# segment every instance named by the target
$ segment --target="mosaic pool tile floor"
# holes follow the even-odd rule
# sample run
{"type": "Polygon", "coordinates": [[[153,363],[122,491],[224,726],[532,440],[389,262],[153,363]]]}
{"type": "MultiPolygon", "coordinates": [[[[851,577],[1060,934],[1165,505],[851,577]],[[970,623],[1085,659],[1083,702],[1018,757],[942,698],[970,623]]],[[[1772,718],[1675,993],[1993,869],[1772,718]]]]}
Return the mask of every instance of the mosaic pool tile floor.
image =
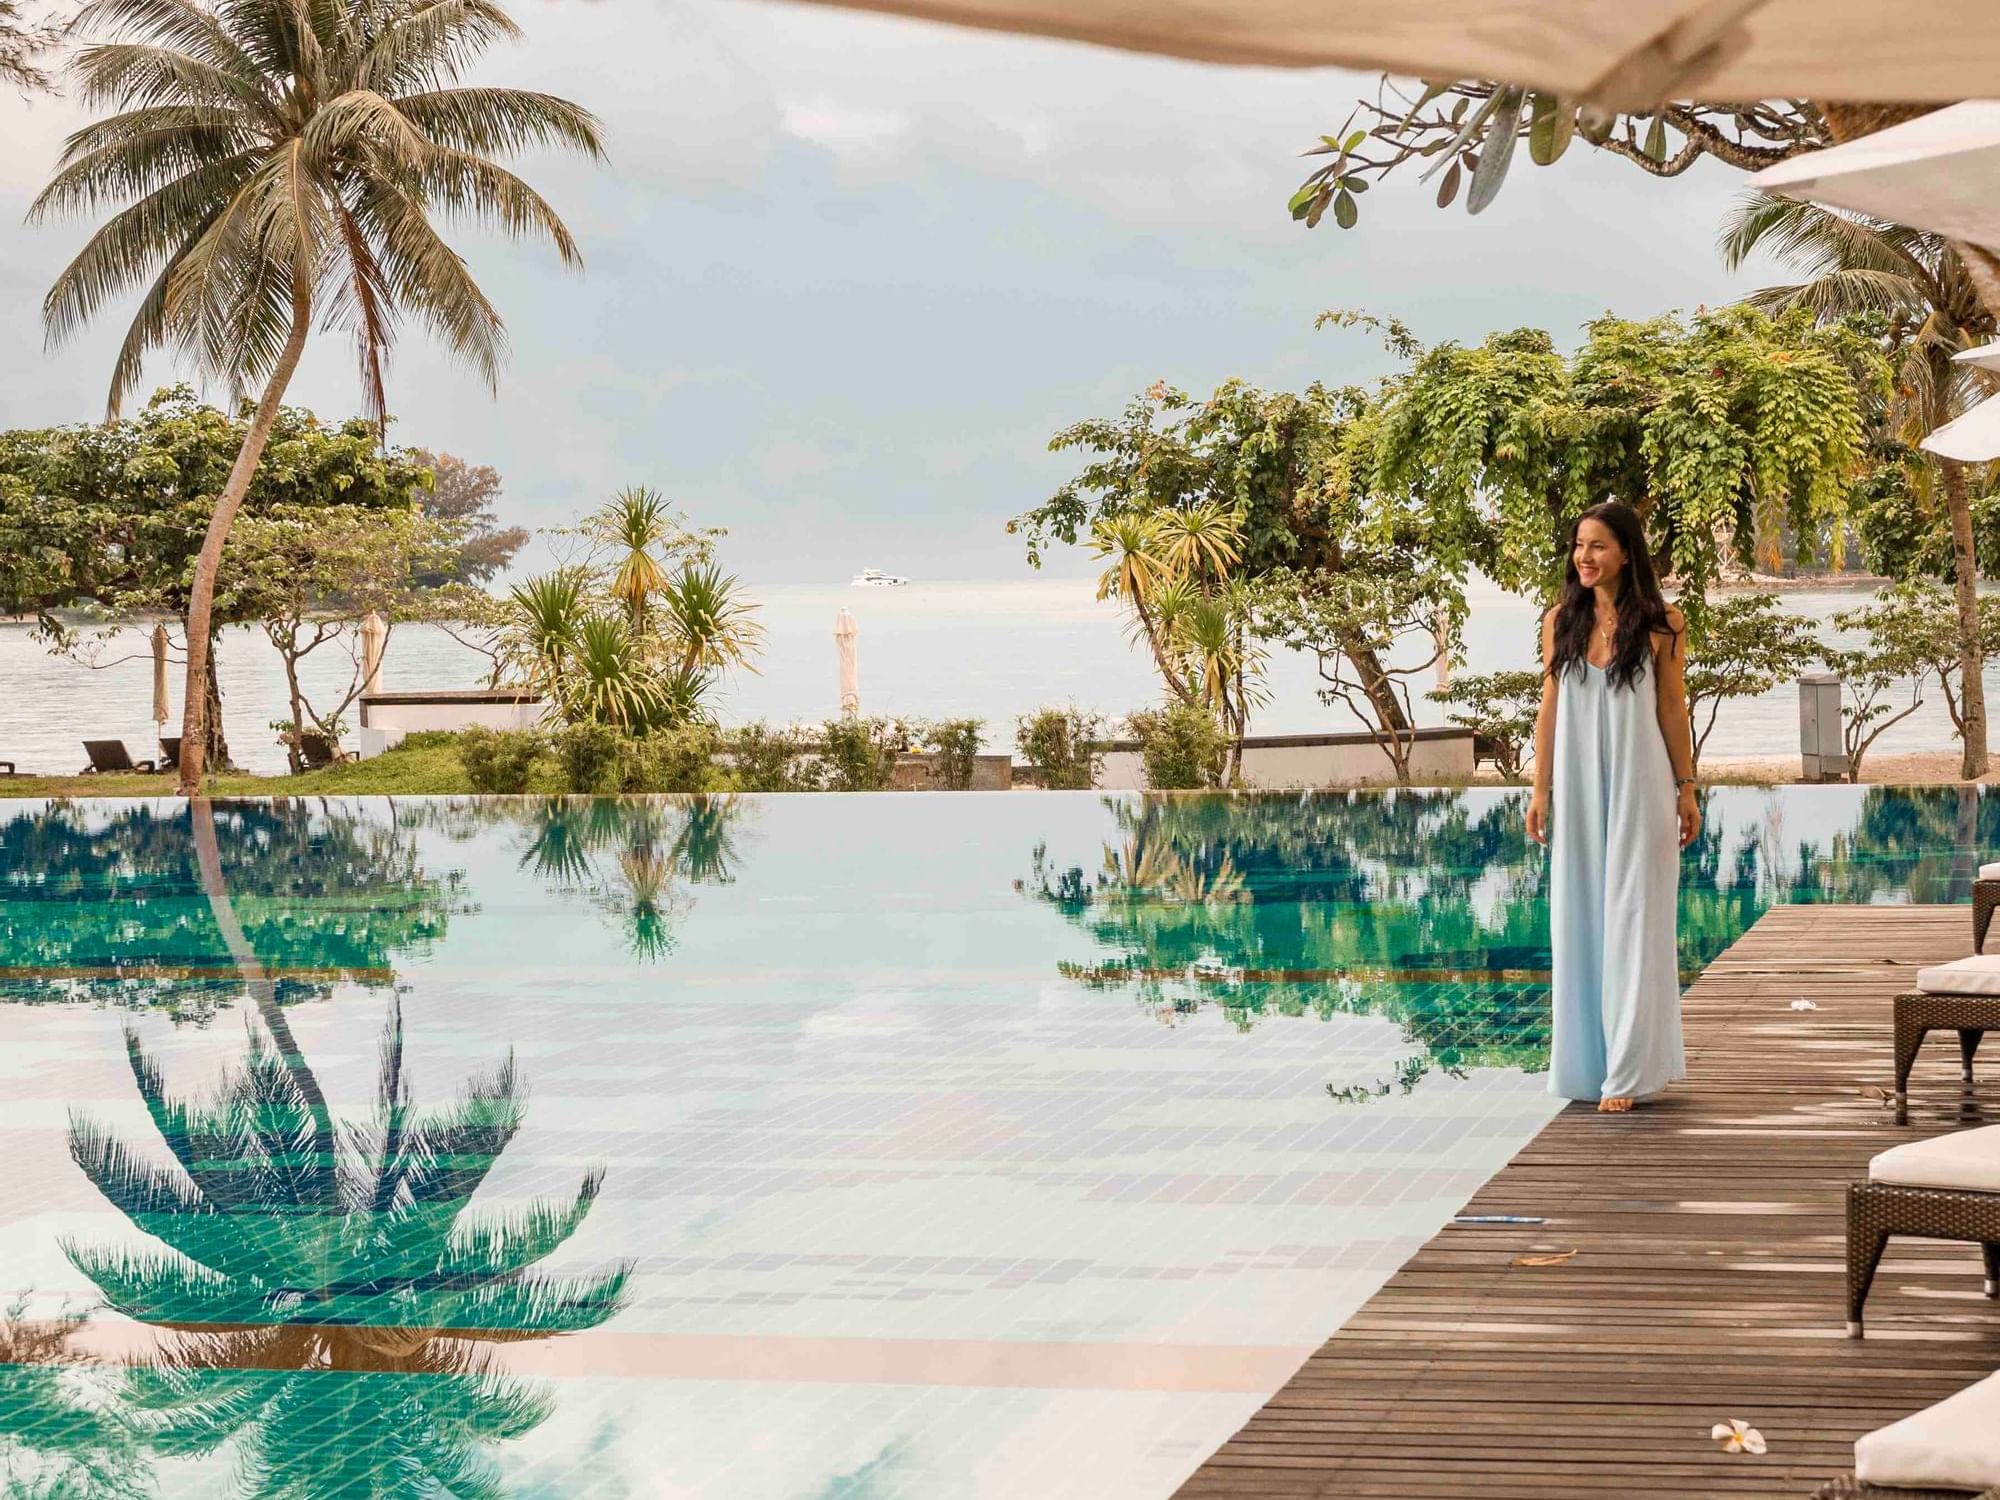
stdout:
{"type": "MultiPolygon", "coordinates": [[[[24,805],[0,816],[0,1494],[302,1496],[462,1495],[1144,1500],[1165,1495],[1548,1118],[1542,858],[1522,837],[1518,793],[1162,800],[1021,794],[606,802],[24,805]]],[[[1694,972],[1774,900],[1964,899],[1976,849],[2000,844],[2000,801],[1969,792],[1717,792],[1683,873],[1683,968],[1694,972]]]]}

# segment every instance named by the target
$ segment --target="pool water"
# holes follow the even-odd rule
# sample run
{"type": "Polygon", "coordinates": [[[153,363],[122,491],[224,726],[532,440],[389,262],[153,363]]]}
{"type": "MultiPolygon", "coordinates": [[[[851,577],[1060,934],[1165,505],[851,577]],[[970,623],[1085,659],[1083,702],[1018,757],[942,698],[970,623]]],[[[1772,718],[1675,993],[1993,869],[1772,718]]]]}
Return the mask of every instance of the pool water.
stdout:
{"type": "MultiPolygon", "coordinates": [[[[690,799],[15,804],[0,823],[0,1496],[712,1496],[746,1500],[1164,1497],[1548,1118],[1545,859],[1524,837],[1519,791],[1156,798],[1024,793],[690,799]]],[[[1716,790],[1682,872],[1682,968],[1689,978],[1775,901],[1967,900],[1979,851],[2000,846],[2000,799],[1973,789],[1716,790]]]]}

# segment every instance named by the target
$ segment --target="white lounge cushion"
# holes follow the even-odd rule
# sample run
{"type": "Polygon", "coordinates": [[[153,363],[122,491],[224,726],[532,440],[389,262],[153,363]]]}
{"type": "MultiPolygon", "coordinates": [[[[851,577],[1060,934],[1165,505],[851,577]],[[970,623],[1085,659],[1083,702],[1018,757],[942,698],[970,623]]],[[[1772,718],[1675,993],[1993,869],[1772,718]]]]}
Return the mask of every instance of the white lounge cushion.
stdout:
{"type": "Polygon", "coordinates": [[[1977,878],[1981,880],[1987,880],[2000,879],[2000,862],[1983,864],[1978,867],[1977,878]]]}
{"type": "Polygon", "coordinates": [[[1981,954],[1919,969],[1916,978],[1916,989],[1927,993],[1985,996],[2000,996],[2000,954],[1981,954]]]}
{"type": "Polygon", "coordinates": [[[1869,1179],[1877,1183],[1946,1189],[2000,1192],[2000,1124],[1955,1132],[1899,1145],[1877,1154],[1869,1163],[1869,1179]]]}
{"type": "Polygon", "coordinates": [[[1958,1489],[1980,1492],[2000,1484],[2000,1374],[1996,1374],[1904,1419],[1860,1438],[1855,1445],[1857,1477],[1868,1484],[1891,1487],[1958,1489]]]}

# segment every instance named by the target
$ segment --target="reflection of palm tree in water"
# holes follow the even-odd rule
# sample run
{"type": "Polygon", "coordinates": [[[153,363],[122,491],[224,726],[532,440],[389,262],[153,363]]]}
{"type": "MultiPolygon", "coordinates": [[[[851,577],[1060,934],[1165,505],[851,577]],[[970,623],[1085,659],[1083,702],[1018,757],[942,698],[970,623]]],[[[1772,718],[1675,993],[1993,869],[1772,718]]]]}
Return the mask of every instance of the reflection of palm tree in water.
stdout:
{"type": "Polygon", "coordinates": [[[125,1373],[122,1407],[159,1452],[202,1456],[235,1440],[243,1493],[264,1497],[487,1495],[498,1491],[487,1447],[532,1429],[549,1411],[542,1397],[489,1367],[487,1345],[589,1329],[612,1317],[624,1299],[626,1268],[562,1281],[534,1270],[579,1228],[596,1200],[603,1174],[591,1171],[568,1200],[539,1202],[505,1213],[472,1211],[471,1200],[522,1124],[525,1098],[511,1058],[468,1083],[450,1109],[419,1113],[404,1075],[401,1013],[394,1007],[383,1036],[373,1118],[338,1126],[231,908],[207,803],[192,806],[200,877],[225,941],[241,967],[257,1015],[245,1063],[207,1101],[175,1098],[133,1031],[126,1034],[134,1081],[175,1166],[159,1167],[86,1118],[72,1124],[71,1155],[100,1192],[165,1250],[66,1246],[112,1309],[164,1332],[155,1358],[125,1373]]]}
{"type": "Polygon", "coordinates": [[[624,931],[630,951],[643,960],[652,961],[673,952],[678,925],[690,907],[681,884],[732,884],[739,856],[734,829],[743,805],[730,795],[665,798],[552,798],[536,805],[531,813],[530,836],[522,863],[558,889],[580,891],[624,931]]]}
{"type": "Polygon", "coordinates": [[[55,1500],[139,1500],[150,1493],[147,1469],[133,1430],[118,1414],[82,1390],[77,1368],[87,1362],[72,1345],[83,1319],[67,1310],[50,1319],[30,1319],[25,1298],[0,1312],[0,1496],[55,1500]]]}

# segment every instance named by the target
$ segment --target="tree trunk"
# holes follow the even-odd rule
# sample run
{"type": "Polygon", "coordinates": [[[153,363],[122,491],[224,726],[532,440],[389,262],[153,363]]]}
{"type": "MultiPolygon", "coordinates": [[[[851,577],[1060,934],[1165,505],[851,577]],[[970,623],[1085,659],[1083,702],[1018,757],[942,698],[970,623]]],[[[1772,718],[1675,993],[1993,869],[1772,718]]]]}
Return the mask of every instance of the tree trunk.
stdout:
{"type": "Polygon", "coordinates": [[[297,673],[297,658],[283,642],[276,642],[279,646],[286,674],[292,729],[286,744],[289,767],[294,775],[306,770],[302,752],[302,736],[305,729],[306,711],[297,673]]]}
{"type": "Polygon", "coordinates": [[[218,769],[234,769],[227,743],[214,643],[211,639],[207,662],[204,719],[206,727],[206,741],[203,748],[208,764],[218,769]]]}
{"type": "Polygon", "coordinates": [[[1411,727],[1377,653],[1363,641],[1341,641],[1341,650],[1355,669],[1362,690],[1376,714],[1380,728],[1386,733],[1407,735],[1411,727]]]}
{"type": "Polygon", "coordinates": [[[1976,561],[1968,487],[1962,464],[1940,459],[1947,502],[1954,554],[1954,578],[1958,621],[1961,707],[1963,722],[1962,778],[1969,781],[1985,775],[1988,765],[1987,725],[1983,683],[1984,652],[1980,626],[1976,561]]]}
{"type": "Polygon", "coordinates": [[[314,1144],[315,1164],[324,1168],[330,1180],[335,1138],[327,1101],[290,1028],[276,992],[275,982],[253,949],[232,907],[222,869],[212,803],[205,797],[190,798],[189,809],[198,873],[213,919],[287,1071],[291,1074],[315,1121],[314,1144]]]}
{"type": "MultiPolygon", "coordinates": [[[[291,327],[211,518],[194,568],[187,625],[187,671],[178,790],[190,798],[199,793],[204,766],[209,705],[206,688],[211,662],[211,629],[214,593],[224,544],[260,461],[287,388],[302,355],[310,329],[311,313],[310,285],[296,268],[293,274],[291,327]]],[[[219,700],[215,707],[219,734],[219,700]]]]}

